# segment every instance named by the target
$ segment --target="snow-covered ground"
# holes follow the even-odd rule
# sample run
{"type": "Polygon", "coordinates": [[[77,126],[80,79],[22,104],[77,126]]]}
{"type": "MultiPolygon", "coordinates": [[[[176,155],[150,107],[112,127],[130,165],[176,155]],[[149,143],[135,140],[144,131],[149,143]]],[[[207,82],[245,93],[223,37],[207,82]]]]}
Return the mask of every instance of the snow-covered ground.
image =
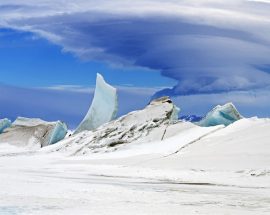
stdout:
{"type": "Polygon", "coordinates": [[[38,214],[118,214],[171,214],[270,214],[270,119],[249,118],[251,119],[242,119],[225,128],[221,126],[206,128],[202,128],[188,124],[175,125],[177,129],[173,127],[167,131],[168,138],[161,141],[140,142],[129,143],[120,147],[116,151],[89,153],[83,156],[75,153],[81,145],[78,140],[84,136],[76,136],[63,141],[53,146],[49,146],[38,151],[29,151],[6,144],[0,144],[0,214],[17,214],[21,215],[38,214]],[[66,150],[60,150],[62,146],[66,150]],[[177,134],[173,133],[177,130],[177,134]]]}

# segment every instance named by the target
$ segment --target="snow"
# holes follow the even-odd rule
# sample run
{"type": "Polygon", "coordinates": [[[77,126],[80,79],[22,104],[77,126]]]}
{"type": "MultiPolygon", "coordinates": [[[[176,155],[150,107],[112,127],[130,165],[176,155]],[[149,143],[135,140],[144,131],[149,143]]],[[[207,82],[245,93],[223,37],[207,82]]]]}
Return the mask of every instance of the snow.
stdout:
{"type": "Polygon", "coordinates": [[[11,121],[9,119],[5,118],[6,119],[1,119],[0,122],[0,134],[4,132],[3,131],[11,126],[11,121]]]}
{"type": "Polygon", "coordinates": [[[211,126],[220,125],[224,125],[226,126],[242,118],[243,118],[236,108],[232,103],[228,103],[222,106],[219,105],[217,106],[208,113],[202,120],[197,123],[198,125],[206,127],[211,126]]]}
{"type": "Polygon", "coordinates": [[[92,104],[88,112],[83,120],[75,131],[75,134],[86,130],[93,130],[115,118],[118,108],[118,103],[117,90],[113,87],[105,82],[104,78],[99,74],[97,74],[96,85],[95,93],[94,98],[92,102],[92,104]]]}
{"type": "MultiPolygon", "coordinates": [[[[155,143],[130,144],[113,152],[89,154],[85,156],[72,156],[61,151],[48,153],[47,147],[31,154],[22,152],[10,153],[15,149],[5,146],[1,147],[0,162],[0,214],[35,214],[39,215],[48,214],[54,215],[65,214],[172,214],[269,214],[270,188],[270,152],[269,139],[270,119],[249,118],[251,119],[242,119],[226,127],[220,126],[206,128],[195,126],[190,123],[181,123],[182,129],[172,127],[169,136],[173,136],[155,143]],[[183,146],[186,139],[190,144],[183,146]],[[176,154],[174,149],[181,149],[176,154]]],[[[179,123],[172,126],[178,127],[179,123]]]]}

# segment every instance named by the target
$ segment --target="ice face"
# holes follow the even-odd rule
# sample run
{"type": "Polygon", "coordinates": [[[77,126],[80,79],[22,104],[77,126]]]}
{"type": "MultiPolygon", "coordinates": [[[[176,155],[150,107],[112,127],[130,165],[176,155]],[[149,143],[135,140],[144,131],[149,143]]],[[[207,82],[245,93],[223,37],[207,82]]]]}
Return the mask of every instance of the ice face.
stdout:
{"type": "Polygon", "coordinates": [[[90,108],[88,112],[83,120],[75,131],[75,134],[85,130],[93,130],[115,118],[118,108],[118,101],[117,90],[113,87],[105,82],[104,78],[99,74],[97,74],[96,85],[95,94],[90,108]]]}
{"type": "Polygon", "coordinates": [[[175,105],[173,106],[173,110],[170,120],[172,123],[177,122],[179,119],[178,120],[179,116],[178,117],[180,110],[181,112],[181,109],[175,105]]]}
{"type": "Polygon", "coordinates": [[[242,118],[243,118],[236,108],[232,103],[228,103],[222,106],[219,105],[217,106],[208,113],[202,120],[197,123],[195,124],[205,127],[220,125],[224,124],[223,125],[227,126],[232,123],[242,118]]]}
{"type": "Polygon", "coordinates": [[[6,119],[1,119],[0,122],[0,134],[6,129],[10,127],[11,125],[11,121],[9,119],[5,118],[6,119]]]}
{"type": "Polygon", "coordinates": [[[59,121],[57,121],[53,130],[51,134],[50,139],[48,143],[48,145],[54,144],[58,142],[63,139],[64,139],[65,135],[66,137],[67,131],[68,129],[66,124],[59,121]]]}

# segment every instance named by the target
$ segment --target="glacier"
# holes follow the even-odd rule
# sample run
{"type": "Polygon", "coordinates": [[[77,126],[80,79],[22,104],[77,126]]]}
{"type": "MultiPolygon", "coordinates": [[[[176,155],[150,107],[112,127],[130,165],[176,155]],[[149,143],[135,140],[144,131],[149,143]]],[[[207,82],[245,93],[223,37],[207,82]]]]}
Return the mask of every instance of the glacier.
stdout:
{"type": "Polygon", "coordinates": [[[4,133],[0,134],[0,143],[8,143],[12,145],[17,146],[33,149],[44,147],[55,143],[61,140],[66,136],[67,130],[67,125],[64,123],[59,121],[55,122],[49,122],[36,118],[31,118],[19,117],[12,123],[11,127],[7,128],[4,133]]]}
{"type": "Polygon", "coordinates": [[[0,134],[6,129],[10,127],[11,125],[11,121],[9,119],[5,118],[3,119],[1,119],[0,122],[0,134]]]}
{"type": "Polygon", "coordinates": [[[227,126],[243,118],[236,108],[232,103],[228,103],[224,105],[223,106],[219,105],[214,108],[200,121],[195,124],[205,127],[220,125],[224,125],[227,126]]]}
{"type": "Polygon", "coordinates": [[[96,84],[95,92],[93,100],[90,108],[84,119],[82,121],[78,127],[75,131],[74,134],[76,134],[86,130],[91,131],[108,122],[115,118],[118,110],[118,97],[116,88],[113,87],[107,83],[105,81],[101,74],[97,73],[96,84]]]}

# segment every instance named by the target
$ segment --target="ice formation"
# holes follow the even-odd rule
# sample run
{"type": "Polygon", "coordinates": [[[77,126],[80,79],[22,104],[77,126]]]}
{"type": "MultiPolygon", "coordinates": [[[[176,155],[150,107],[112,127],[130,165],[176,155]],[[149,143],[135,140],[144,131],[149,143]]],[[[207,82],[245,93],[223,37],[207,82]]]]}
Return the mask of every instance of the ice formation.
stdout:
{"type": "Polygon", "coordinates": [[[83,120],[75,131],[74,134],[81,132],[85,130],[93,130],[97,128],[105,123],[109,122],[113,119],[114,119],[117,113],[118,107],[118,101],[117,90],[113,87],[105,82],[104,78],[99,74],[97,74],[96,85],[95,94],[90,108],[88,112],[83,120]]]}
{"type": "Polygon", "coordinates": [[[178,117],[180,110],[181,112],[181,109],[175,105],[174,105],[172,114],[170,120],[172,123],[175,122],[177,122],[179,119],[178,120],[179,116],[178,117]]]}
{"type": "Polygon", "coordinates": [[[0,135],[0,142],[5,142],[14,145],[19,146],[23,146],[31,148],[38,148],[53,144],[63,139],[67,132],[67,128],[66,124],[59,121],[55,122],[47,122],[40,119],[35,119],[19,117],[13,122],[11,127],[5,130],[5,132],[0,135]]]}
{"type": "Polygon", "coordinates": [[[63,150],[68,152],[73,150],[68,150],[67,147],[72,147],[76,148],[74,154],[82,155],[90,153],[113,151],[130,143],[135,144],[139,144],[167,139],[172,136],[183,130],[189,129],[192,127],[199,127],[191,123],[183,123],[178,121],[178,112],[180,109],[175,106],[169,97],[163,97],[153,101],[142,110],[134,111],[111,122],[105,124],[93,131],[88,131],[82,132],[69,139],[66,139],[65,141],[55,145],[55,150],[59,151],[63,150]]]}
{"type": "Polygon", "coordinates": [[[67,128],[66,124],[61,122],[62,121],[59,121],[55,122],[54,128],[50,136],[50,141],[49,139],[48,145],[54,144],[62,140],[66,136],[68,128],[67,130],[67,128]]]}
{"type": "Polygon", "coordinates": [[[0,134],[6,129],[10,127],[11,125],[11,121],[9,119],[5,118],[6,119],[1,119],[0,122],[0,134]]]}
{"type": "Polygon", "coordinates": [[[204,127],[214,126],[219,125],[223,125],[227,126],[236,121],[242,118],[243,118],[236,108],[232,103],[228,103],[222,106],[220,105],[217,106],[213,109],[200,121],[197,124],[204,127]]]}

